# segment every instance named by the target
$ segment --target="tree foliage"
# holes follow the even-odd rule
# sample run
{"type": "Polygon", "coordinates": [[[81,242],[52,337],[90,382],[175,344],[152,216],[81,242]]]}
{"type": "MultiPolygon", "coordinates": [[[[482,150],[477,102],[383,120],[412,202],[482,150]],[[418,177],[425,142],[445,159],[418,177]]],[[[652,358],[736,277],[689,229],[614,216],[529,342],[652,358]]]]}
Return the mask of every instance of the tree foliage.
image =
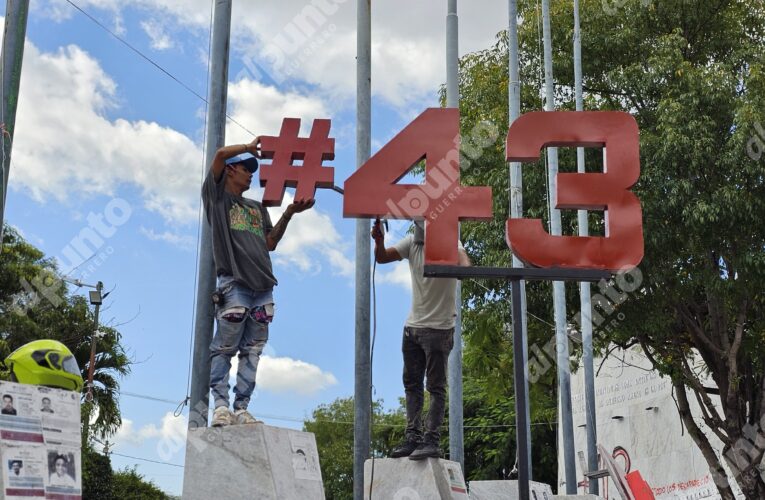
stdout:
{"type": "MultiPolygon", "coordinates": [[[[83,379],[87,380],[92,336],[94,332],[94,315],[84,296],[70,294],[64,282],[60,279],[54,261],[46,258],[42,252],[27,242],[11,226],[6,226],[3,233],[2,256],[0,263],[0,360],[22,345],[37,339],[51,339],[60,341],[72,351],[82,372],[83,379]]],[[[106,325],[99,325],[100,336],[97,342],[97,352],[94,368],[94,402],[83,404],[83,433],[104,438],[114,433],[122,423],[118,403],[119,378],[129,374],[131,362],[121,343],[121,335],[117,330],[106,325]]],[[[8,372],[0,372],[0,376],[7,379],[8,372]]]]}
{"type": "MultiPolygon", "coordinates": [[[[344,500],[353,498],[353,480],[354,434],[353,430],[354,414],[353,398],[339,398],[331,403],[321,405],[313,411],[312,418],[304,423],[304,431],[315,433],[318,448],[325,493],[328,500],[344,500]]],[[[375,457],[384,457],[389,455],[393,448],[403,440],[406,421],[403,409],[384,411],[382,399],[373,404],[373,425],[372,452],[375,457]]]]}
{"type": "MultiPolygon", "coordinates": [[[[642,201],[646,256],[640,267],[642,286],[621,304],[613,304],[621,321],[610,321],[597,338],[600,349],[612,342],[625,346],[640,344],[658,370],[672,378],[684,423],[708,462],[722,497],[733,498],[722,463],[694,419],[701,419],[722,442],[724,458],[747,498],[765,498],[765,485],[756,470],[765,452],[765,350],[763,346],[765,265],[765,160],[763,156],[765,112],[765,6],[761,0],[682,0],[666,2],[582,0],[581,7],[585,109],[624,110],[635,116],[641,131],[641,177],[634,190],[642,201]],[[702,383],[708,375],[720,391],[719,399],[702,383]],[[700,404],[701,413],[693,415],[685,391],[700,404]]],[[[476,265],[509,266],[510,254],[504,241],[504,220],[508,215],[508,171],[503,157],[508,105],[507,36],[502,33],[493,48],[465,56],[460,64],[461,126],[464,142],[480,122],[490,122],[499,131],[496,140],[483,149],[479,158],[463,163],[462,183],[494,187],[495,221],[462,225],[468,249],[476,265]]],[[[513,373],[504,331],[509,290],[505,283],[467,283],[463,286],[469,300],[464,322],[469,354],[485,376],[513,373]]],[[[541,19],[536,0],[519,1],[522,112],[542,109],[541,19]]],[[[573,15],[570,1],[551,0],[557,107],[573,110],[573,15]]],[[[545,170],[541,162],[523,166],[524,216],[547,220],[545,170]]],[[[549,285],[528,286],[529,332],[530,344],[544,344],[553,332],[536,318],[552,322],[549,285]]],[[[560,171],[575,171],[575,157],[573,149],[561,149],[560,171]]],[[[563,211],[564,234],[576,235],[575,211],[563,211]]],[[[599,151],[587,150],[588,172],[603,169],[599,151]]],[[[603,215],[591,214],[590,234],[603,235],[603,215]]],[[[568,311],[578,311],[578,294],[568,285],[568,311]]]]}

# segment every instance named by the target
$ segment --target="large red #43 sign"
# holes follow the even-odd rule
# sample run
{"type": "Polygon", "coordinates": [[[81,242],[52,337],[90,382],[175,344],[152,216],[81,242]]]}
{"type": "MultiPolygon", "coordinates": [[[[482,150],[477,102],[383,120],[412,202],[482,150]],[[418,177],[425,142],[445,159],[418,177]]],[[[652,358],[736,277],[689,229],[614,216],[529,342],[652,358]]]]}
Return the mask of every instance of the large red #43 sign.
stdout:
{"type": "MultiPolygon", "coordinates": [[[[588,269],[621,270],[634,267],[643,259],[642,219],[639,199],[629,190],[639,177],[639,138],[637,124],[629,114],[618,112],[534,112],[523,116],[514,122],[507,135],[507,160],[520,162],[537,161],[542,148],[549,146],[590,147],[606,147],[605,173],[558,174],[557,209],[606,210],[606,237],[551,236],[544,230],[540,220],[510,218],[507,222],[507,243],[520,259],[532,266],[588,269]]],[[[426,220],[425,264],[457,264],[458,222],[462,220],[490,220],[492,216],[491,187],[462,187],[459,177],[459,112],[453,108],[433,108],[425,111],[362,166],[345,184],[344,217],[375,217],[426,220]],[[426,161],[424,185],[397,184],[423,157],[426,161]]]]}

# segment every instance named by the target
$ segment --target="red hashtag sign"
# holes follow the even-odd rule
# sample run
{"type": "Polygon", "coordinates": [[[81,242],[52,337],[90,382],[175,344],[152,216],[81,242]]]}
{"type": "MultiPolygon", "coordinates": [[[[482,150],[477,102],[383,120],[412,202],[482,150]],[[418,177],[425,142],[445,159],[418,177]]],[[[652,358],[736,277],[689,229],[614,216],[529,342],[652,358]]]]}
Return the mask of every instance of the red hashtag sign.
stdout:
{"type": "Polygon", "coordinates": [[[334,184],[334,167],[323,166],[323,162],[333,160],[335,139],[329,137],[331,119],[315,119],[311,131],[309,138],[298,137],[301,120],[297,118],[284,118],[279,137],[263,136],[260,141],[261,151],[260,158],[273,160],[270,164],[263,164],[260,169],[260,185],[265,188],[262,202],[264,206],[281,206],[286,187],[296,187],[295,200],[306,200],[315,198],[316,188],[332,188],[334,184]],[[296,165],[295,160],[301,160],[303,165],[296,165]]]}

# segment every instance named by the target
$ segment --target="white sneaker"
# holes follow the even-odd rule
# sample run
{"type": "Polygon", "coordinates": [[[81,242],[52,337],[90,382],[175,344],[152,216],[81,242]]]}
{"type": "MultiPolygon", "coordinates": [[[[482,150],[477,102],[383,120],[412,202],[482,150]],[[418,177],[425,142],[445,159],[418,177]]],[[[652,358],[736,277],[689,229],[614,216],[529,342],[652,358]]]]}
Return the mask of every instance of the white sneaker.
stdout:
{"type": "Polygon", "coordinates": [[[252,424],[263,423],[262,421],[258,420],[254,417],[245,409],[235,410],[233,417],[236,424],[252,424]]]}
{"type": "Polygon", "coordinates": [[[220,427],[235,424],[235,418],[231,411],[227,407],[219,406],[214,410],[213,417],[211,425],[213,427],[220,427]]]}

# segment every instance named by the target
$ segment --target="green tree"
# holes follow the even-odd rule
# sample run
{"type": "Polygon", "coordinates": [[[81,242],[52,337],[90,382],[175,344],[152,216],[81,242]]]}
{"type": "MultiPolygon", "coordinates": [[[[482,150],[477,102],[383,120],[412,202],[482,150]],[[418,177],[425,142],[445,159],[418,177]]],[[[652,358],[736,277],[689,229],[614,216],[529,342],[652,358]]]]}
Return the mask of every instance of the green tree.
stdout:
{"type": "MultiPolygon", "coordinates": [[[[0,263],[0,361],[17,348],[31,341],[41,339],[53,339],[64,343],[73,353],[81,370],[83,379],[87,380],[92,337],[94,328],[93,312],[84,297],[77,295],[70,295],[64,282],[60,279],[54,261],[46,258],[41,251],[28,243],[11,227],[6,225],[3,235],[2,256],[0,263]]],[[[130,372],[130,360],[121,343],[121,335],[116,329],[101,324],[94,370],[94,402],[82,404],[83,420],[83,432],[87,437],[91,434],[103,438],[115,433],[122,423],[118,403],[119,379],[130,372]]],[[[0,376],[7,379],[8,372],[0,372],[0,376]]]]}
{"type": "MultiPolygon", "coordinates": [[[[762,0],[682,0],[666,2],[582,0],[581,5],[585,107],[591,110],[625,110],[635,117],[641,129],[641,177],[634,189],[643,203],[645,258],[640,267],[643,286],[615,308],[626,319],[599,332],[599,348],[613,341],[622,347],[639,344],[659,371],[672,377],[681,417],[707,462],[723,499],[734,498],[726,474],[706,435],[695,422],[700,418],[722,442],[724,459],[747,498],[765,498],[765,483],[756,471],[765,453],[765,351],[763,347],[765,264],[765,168],[762,127],[765,122],[765,5],[762,0]],[[693,415],[687,393],[700,404],[701,412],[693,415]],[[706,377],[717,387],[712,391],[706,377]]],[[[481,121],[489,121],[503,132],[507,126],[507,38],[503,33],[492,49],[465,56],[461,62],[461,127],[464,139],[481,121]]],[[[492,223],[468,223],[462,227],[472,259],[479,265],[509,265],[510,254],[504,241],[503,222],[508,213],[507,169],[504,160],[504,133],[462,171],[464,184],[493,186],[496,218],[492,223]]],[[[520,0],[520,54],[523,112],[542,109],[540,94],[542,79],[538,2],[520,0]]],[[[486,346],[501,341],[501,315],[490,304],[508,301],[509,293],[505,283],[487,283],[490,293],[469,280],[464,284],[468,302],[465,330],[469,343],[486,346]],[[495,316],[488,323],[480,315],[495,316]]],[[[551,6],[557,105],[573,110],[573,17],[570,1],[552,0],[551,6]]],[[[545,343],[552,332],[535,319],[551,320],[550,285],[528,286],[530,344],[545,343]]],[[[545,171],[540,163],[524,165],[524,215],[546,220],[545,171]]],[[[512,373],[507,359],[481,355],[484,369],[512,373]]],[[[574,150],[561,149],[561,171],[574,169],[574,150]]],[[[563,211],[564,234],[576,234],[574,211],[563,211]]],[[[589,172],[603,168],[598,150],[587,150],[589,172]]],[[[591,234],[603,234],[603,215],[591,216],[591,234]]],[[[568,286],[569,311],[578,311],[578,298],[573,285],[568,286]]]]}
{"type": "MultiPolygon", "coordinates": [[[[344,500],[353,498],[353,448],[354,434],[353,430],[354,412],[353,398],[339,398],[331,403],[321,405],[313,411],[312,418],[304,423],[304,431],[315,433],[326,496],[328,500],[344,500]]],[[[378,458],[388,456],[394,447],[403,440],[406,421],[403,409],[385,410],[381,399],[373,404],[373,436],[371,449],[374,456],[378,458]]]]}
{"type": "Polygon", "coordinates": [[[171,498],[155,485],[152,481],[146,480],[144,476],[137,472],[135,465],[134,467],[114,472],[113,477],[113,498],[121,500],[167,500],[171,498]]]}

